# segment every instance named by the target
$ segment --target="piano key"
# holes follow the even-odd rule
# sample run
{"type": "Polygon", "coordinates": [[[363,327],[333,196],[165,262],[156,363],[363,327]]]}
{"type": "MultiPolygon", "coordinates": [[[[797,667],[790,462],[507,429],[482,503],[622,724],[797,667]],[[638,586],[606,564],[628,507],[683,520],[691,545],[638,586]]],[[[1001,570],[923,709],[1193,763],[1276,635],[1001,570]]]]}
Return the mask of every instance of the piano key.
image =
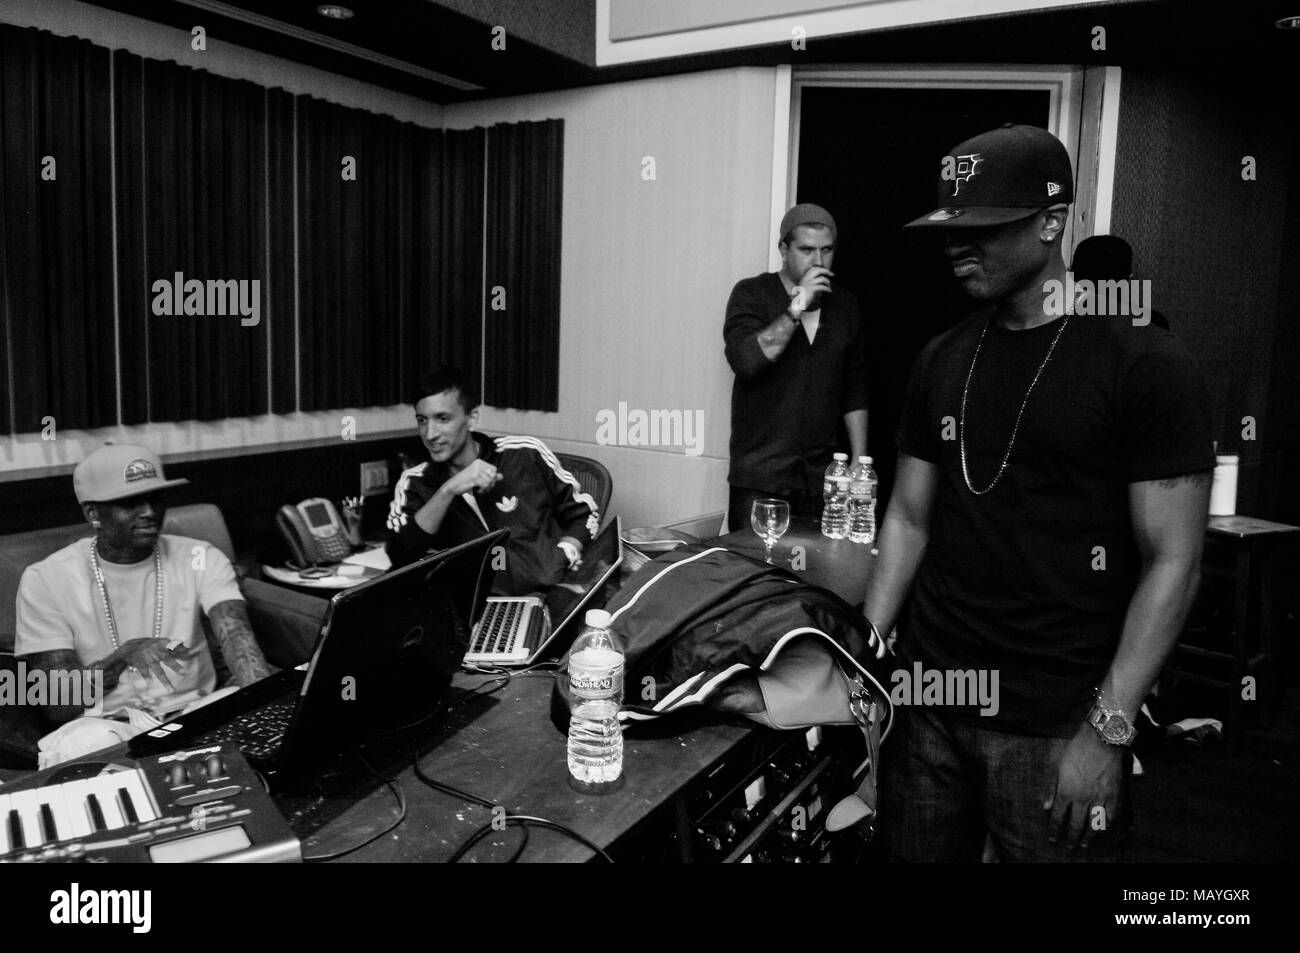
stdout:
{"type": "Polygon", "coordinates": [[[76,836],[66,804],[66,792],[63,785],[52,785],[37,790],[38,801],[44,809],[48,810],[54,827],[53,841],[64,841],[72,839],[76,836]]]}
{"type": "Polygon", "coordinates": [[[95,831],[91,824],[87,809],[85,798],[87,792],[85,780],[77,780],[62,784],[64,803],[68,813],[74,839],[87,837],[95,831]]]}
{"type": "Polygon", "coordinates": [[[61,839],[56,826],[53,812],[48,802],[39,802],[37,808],[39,825],[43,843],[54,843],[61,839]]]}
{"type": "Polygon", "coordinates": [[[145,785],[142,774],[138,769],[127,772],[122,772],[109,776],[116,780],[120,791],[129,795],[132,804],[140,822],[146,822],[154,819],[159,816],[145,785]]]}
{"type": "Polygon", "coordinates": [[[108,826],[101,802],[94,791],[88,790],[85,799],[85,806],[90,823],[94,832],[99,832],[107,830],[108,826]]]}
{"type": "Polygon", "coordinates": [[[0,856],[2,856],[10,851],[11,847],[9,841],[8,821],[10,810],[10,797],[6,794],[0,794],[0,856]]]}
{"type": "Polygon", "coordinates": [[[21,818],[18,812],[11,806],[2,820],[10,851],[21,849],[26,846],[21,818]]]}
{"type": "Polygon", "coordinates": [[[36,790],[17,791],[11,794],[11,809],[17,811],[21,819],[25,847],[34,847],[44,845],[45,839],[40,828],[36,790]]]}
{"type": "Polygon", "coordinates": [[[87,780],[89,789],[97,796],[98,802],[108,829],[113,830],[125,826],[126,822],[121,813],[116,796],[118,786],[114,775],[97,775],[87,780]]]}

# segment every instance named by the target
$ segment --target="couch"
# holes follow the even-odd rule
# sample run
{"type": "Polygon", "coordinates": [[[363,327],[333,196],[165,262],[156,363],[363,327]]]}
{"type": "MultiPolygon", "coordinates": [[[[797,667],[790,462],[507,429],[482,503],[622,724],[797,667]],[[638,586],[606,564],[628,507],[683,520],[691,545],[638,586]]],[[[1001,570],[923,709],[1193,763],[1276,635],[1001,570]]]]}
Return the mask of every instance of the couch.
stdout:
{"type": "MultiPolygon", "coordinates": [[[[299,664],[309,659],[328,601],[256,579],[241,577],[240,584],[259,645],[271,665],[282,668],[299,664]]],[[[16,596],[24,569],[74,541],[91,536],[89,525],[82,523],[0,537],[0,668],[15,669],[14,651],[16,596]]],[[[19,768],[32,757],[36,740],[50,729],[37,709],[21,706],[0,707],[0,763],[19,768]]],[[[212,544],[235,563],[235,553],[225,521],[219,509],[211,504],[196,504],[169,509],[163,528],[166,533],[196,538],[212,544]]]]}

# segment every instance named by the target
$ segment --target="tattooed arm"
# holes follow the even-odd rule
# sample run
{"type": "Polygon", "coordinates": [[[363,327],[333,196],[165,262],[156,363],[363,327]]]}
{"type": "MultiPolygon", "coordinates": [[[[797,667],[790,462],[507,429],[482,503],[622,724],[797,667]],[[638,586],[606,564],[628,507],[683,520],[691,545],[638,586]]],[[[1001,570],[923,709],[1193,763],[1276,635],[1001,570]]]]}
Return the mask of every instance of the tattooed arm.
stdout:
{"type": "Polygon", "coordinates": [[[257,643],[248,617],[245,602],[233,599],[219,603],[210,610],[208,617],[214,636],[220,647],[225,662],[238,686],[246,686],[268,676],[271,672],[257,643]]]}
{"type": "MultiPolygon", "coordinates": [[[[82,686],[93,684],[96,672],[102,673],[103,691],[105,696],[114,689],[126,663],[115,658],[116,652],[89,666],[83,664],[73,649],[57,649],[27,654],[21,657],[29,671],[42,670],[46,675],[47,686],[56,683],[51,677],[64,672],[82,680],[82,686]]],[[[68,722],[82,715],[85,707],[89,707],[95,702],[94,698],[84,698],[85,706],[48,704],[41,707],[47,719],[57,724],[68,722]]]]}
{"type": "Polygon", "coordinates": [[[784,352],[800,322],[792,306],[784,311],[756,336],[759,346],[764,356],[770,361],[774,361],[784,352]]]}

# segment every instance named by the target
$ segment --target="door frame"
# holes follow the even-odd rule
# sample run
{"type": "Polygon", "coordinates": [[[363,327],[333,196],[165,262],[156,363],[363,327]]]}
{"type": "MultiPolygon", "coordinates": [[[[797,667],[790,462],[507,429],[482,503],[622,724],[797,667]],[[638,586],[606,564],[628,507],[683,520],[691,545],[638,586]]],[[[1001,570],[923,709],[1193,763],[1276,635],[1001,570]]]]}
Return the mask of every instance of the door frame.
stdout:
{"type": "MultiPolygon", "coordinates": [[[[1120,71],[1117,67],[1088,68],[1064,65],[887,65],[778,67],[775,82],[772,193],[770,234],[775,235],[784,213],[794,201],[798,173],[801,96],[804,88],[815,87],[922,89],[982,89],[1039,90],[1049,92],[1049,130],[1065,144],[1075,171],[1075,201],[1062,245],[1068,263],[1077,241],[1109,230],[1118,123],[1120,71]]],[[[782,265],[775,238],[769,248],[769,267],[775,271],[782,265]]]]}

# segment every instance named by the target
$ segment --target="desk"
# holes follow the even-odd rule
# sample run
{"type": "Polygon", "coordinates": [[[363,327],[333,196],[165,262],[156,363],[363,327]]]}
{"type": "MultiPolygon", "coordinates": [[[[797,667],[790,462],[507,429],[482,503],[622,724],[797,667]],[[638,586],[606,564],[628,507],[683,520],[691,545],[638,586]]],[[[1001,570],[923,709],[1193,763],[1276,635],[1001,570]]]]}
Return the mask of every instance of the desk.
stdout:
{"type": "MultiPolygon", "coordinates": [[[[605,795],[586,795],[569,787],[565,739],[548,717],[552,677],[515,677],[499,692],[457,708],[441,730],[419,742],[421,771],[433,778],[501,805],[508,813],[538,816],[567,825],[606,849],[757,732],[777,735],[764,729],[700,715],[682,718],[625,735],[624,780],[620,788],[605,795]]],[[[375,768],[397,777],[408,806],[408,818],[390,834],[343,859],[352,862],[443,862],[480,827],[494,819],[491,810],[430,788],[414,776],[409,746],[404,759],[392,758],[387,766],[373,761],[375,768]]],[[[352,846],[386,827],[395,817],[395,800],[382,784],[358,802],[326,805],[339,813],[304,843],[304,855],[326,854],[352,846]]],[[[557,832],[534,828],[522,862],[586,861],[594,855],[589,849],[557,832]]],[[[507,860],[521,840],[521,832],[515,827],[483,839],[467,858],[486,862],[507,860]]],[[[457,675],[455,685],[462,689],[484,684],[484,676],[457,675]]],[[[276,799],[288,816],[299,802],[276,799]]]]}
{"type": "Polygon", "coordinates": [[[1263,703],[1260,710],[1261,723],[1268,725],[1280,696],[1274,662],[1273,635],[1274,619],[1272,557],[1280,546],[1300,542],[1300,527],[1243,516],[1215,516],[1208,519],[1207,542],[1230,548],[1233,568],[1225,570],[1210,563],[1203,566],[1203,575],[1230,577],[1234,583],[1231,641],[1231,651],[1220,651],[1199,646],[1178,644],[1169,663],[1166,680],[1181,678],[1227,692],[1229,701],[1228,717],[1225,726],[1228,751],[1233,752],[1240,742],[1245,703],[1242,697],[1244,679],[1248,676],[1258,677],[1256,698],[1263,703]],[[1228,666],[1229,674],[1226,678],[1211,677],[1177,668],[1180,656],[1211,660],[1228,666]],[[1258,631],[1256,650],[1252,655],[1251,631],[1258,631]]]}
{"type": "MultiPolygon", "coordinates": [[[[821,535],[819,522],[809,518],[792,518],[789,529],[773,548],[773,563],[794,572],[811,583],[833,591],[852,606],[862,606],[867,577],[876,558],[870,554],[873,546],[854,543],[848,540],[832,540],[821,535]]],[[[719,545],[736,552],[763,559],[765,545],[756,534],[748,530],[739,530],[710,541],[708,545],[719,545]]]]}

